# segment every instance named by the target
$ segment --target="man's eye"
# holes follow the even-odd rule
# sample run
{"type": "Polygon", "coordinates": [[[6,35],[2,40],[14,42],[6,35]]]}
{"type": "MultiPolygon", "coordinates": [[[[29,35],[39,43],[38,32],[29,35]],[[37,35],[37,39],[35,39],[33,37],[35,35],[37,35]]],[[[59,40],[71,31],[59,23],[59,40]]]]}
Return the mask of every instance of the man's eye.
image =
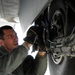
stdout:
{"type": "Polygon", "coordinates": [[[9,35],[8,38],[12,38],[12,35],[9,35]]]}

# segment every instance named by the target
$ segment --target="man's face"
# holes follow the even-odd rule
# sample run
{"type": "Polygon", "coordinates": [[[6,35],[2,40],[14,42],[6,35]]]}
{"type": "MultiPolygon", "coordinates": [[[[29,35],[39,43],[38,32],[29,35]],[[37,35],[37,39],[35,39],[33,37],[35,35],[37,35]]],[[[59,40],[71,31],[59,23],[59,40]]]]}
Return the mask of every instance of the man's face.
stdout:
{"type": "Polygon", "coordinates": [[[2,45],[6,50],[10,52],[11,51],[18,46],[18,38],[15,32],[13,31],[15,30],[9,29],[7,30],[3,30],[4,34],[4,39],[2,41],[2,45]]]}

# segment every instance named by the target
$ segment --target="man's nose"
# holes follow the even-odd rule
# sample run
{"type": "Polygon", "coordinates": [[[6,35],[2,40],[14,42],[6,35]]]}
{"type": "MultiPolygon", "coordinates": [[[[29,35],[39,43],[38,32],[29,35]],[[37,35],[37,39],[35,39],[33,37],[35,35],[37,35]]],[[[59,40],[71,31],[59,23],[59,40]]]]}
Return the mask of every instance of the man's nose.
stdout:
{"type": "Polygon", "coordinates": [[[14,38],[17,42],[18,41],[18,37],[16,36],[14,36],[14,38]]]}

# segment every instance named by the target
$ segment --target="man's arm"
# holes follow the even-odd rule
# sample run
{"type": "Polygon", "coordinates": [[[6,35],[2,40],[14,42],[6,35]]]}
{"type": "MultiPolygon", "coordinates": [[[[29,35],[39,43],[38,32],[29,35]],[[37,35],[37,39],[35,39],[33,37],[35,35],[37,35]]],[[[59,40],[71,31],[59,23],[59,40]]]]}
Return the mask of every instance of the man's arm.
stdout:
{"type": "Polygon", "coordinates": [[[38,52],[38,53],[35,59],[36,72],[36,75],[44,75],[46,71],[47,67],[47,56],[46,52],[38,52]]]}
{"type": "MultiPolygon", "coordinates": [[[[34,64],[35,64],[34,71],[33,71],[36,75],[44,75],[45,72],[47,67],[47,55],[45,51],[45,47],[43,42],[43,40],[41,40],[41,38],[38,40],[37,39],[35,40],[36,36],[40,36],[40,35],[39,35],[40,33],[39,33],[39,28],[38,27],[33,26],[29,29],[29,31],[27,32],[27,35],[26,38],[24,40],[32,44],[34,44],[34,42],[36,42],[36,40],[38,41],[37,43],[38,43],[38,46],[40,50],[39,50],[37,55],[35,59],[35,63],[34,64]],[[39,34],[38,34],[39,33],[39,34]],[[30,41],[29,40],[30,40],[30,41]],[[31,41],[32,40],[32,41],[31,41]]],[[[30,47],[30,45],[27,46],[30,47]]],[[[42,35],[41,36],[42,36],[42,35]]]]}

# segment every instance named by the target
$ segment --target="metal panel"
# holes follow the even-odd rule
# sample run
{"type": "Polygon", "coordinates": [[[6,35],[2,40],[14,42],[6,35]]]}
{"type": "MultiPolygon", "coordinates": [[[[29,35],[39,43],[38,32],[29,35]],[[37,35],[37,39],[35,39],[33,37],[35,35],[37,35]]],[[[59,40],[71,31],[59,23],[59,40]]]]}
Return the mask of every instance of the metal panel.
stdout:
{"type": "Polygon", "coordinates": [[[0,0],[0,17],[3,18],[15,17],[18,16],[19,8],[19,4],[20,0],[0,0]]]}
{"type": "Polygon", "coordinates": [[[21,0],[21,4],[20,7],[21,5],[20,10],[20,14],[19,15],[22,28],[22,29],[24,32],[27,28],[33,21],[38,15],[45,7],[49,1],[51,2],[53,0],[21,0]]]}

